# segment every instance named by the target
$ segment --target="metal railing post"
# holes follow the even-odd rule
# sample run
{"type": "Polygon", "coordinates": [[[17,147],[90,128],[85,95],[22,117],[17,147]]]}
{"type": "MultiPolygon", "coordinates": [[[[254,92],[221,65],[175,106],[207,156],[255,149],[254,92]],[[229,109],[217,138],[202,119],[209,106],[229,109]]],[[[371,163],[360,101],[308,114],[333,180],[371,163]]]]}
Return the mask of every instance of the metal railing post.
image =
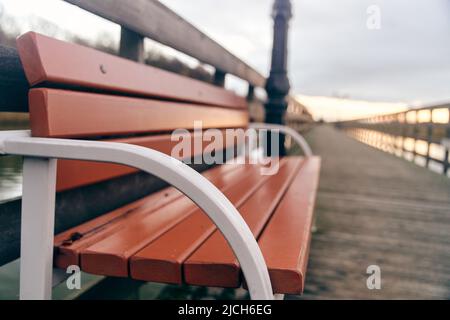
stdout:
{"type": "Polygon", "coordinates": [[[427,131],[427,142],[426,161],[426,166],[428,169],[430,162],[430,155],[431,147],[433,132],[433,115],[434,109],[431,109],[430,112],[430,120],[428,124],[427,131]]]}
{"type": "MultiPolygon", "coordinates": [[[[292,17],[292,9],[290,0],[275,0],[272,15],[274,22],[273,46],[272,51],[271,68],[269,77],[267,80],[265,88],[268,95],[268,100],[265,106],[266,113],[264,122],[281,125],[285,124],[285,116],[288,105],[287,97],[290,90],[290,84],[287,71],[288,37],[289,22],[292,17]]],[[[286,153],[284,144],[285,140],[284,135],[279,135],[278,139],[279,149],[279,154],[283,157],[286,153]]],[[[271,156],[270,152],[272,140],[269,133],[266,142],[267,147],[266,150],[267,155],[271,156]]]]}
{"type": "MultiPolygon", "coordinates": [[[[443,174],[447,176],[450,166],[449,160],[450,148],[450,147],[446,147],[445,151],[445,155],[443,160],[443,174]]],[[[448,118],[446,134],[447,139],[450,139],[450,107],[448,110],[448,118]]]]}

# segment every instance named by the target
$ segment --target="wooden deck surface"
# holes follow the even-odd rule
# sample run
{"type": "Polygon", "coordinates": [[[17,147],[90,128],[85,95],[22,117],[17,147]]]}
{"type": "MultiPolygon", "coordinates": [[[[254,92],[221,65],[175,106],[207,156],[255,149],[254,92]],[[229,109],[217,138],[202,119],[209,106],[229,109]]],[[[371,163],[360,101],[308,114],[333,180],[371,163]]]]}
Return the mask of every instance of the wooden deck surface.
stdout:
{"type": "Polygon", "coordinates": [[[450,299],[450,179],[427,170],[405,160],[383,152],[349,138],[344,133],[329,126],[316,127],[308,134],[313,150],[324,158],[316,209],[319,230],[313,237],[306,283],[306,290],[302,299],[450,299]],[[381,268],[382,290],[368,290],[366,284],[367,277],[366,268],[370,265],[377,265],[381,268]]]}

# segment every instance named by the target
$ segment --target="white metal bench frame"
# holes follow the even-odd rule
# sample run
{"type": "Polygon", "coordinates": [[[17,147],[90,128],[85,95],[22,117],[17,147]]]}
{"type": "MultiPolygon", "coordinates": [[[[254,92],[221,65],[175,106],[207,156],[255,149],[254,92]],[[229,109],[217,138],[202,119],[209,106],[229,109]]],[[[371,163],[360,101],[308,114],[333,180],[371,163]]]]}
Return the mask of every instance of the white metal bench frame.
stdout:
{"type": "MultiPolygon", "coordinates": [[[[283,295],[274,295],[265,261],[255,238],[236,208],[215,186],[200,174],[182,162],[158,151],[134,145],[119,143],[31,137],[29,131],[2,131],[0,135],[0,154],[18,155],[24,157],[23,168],[23,180],[21,240],[20,283],[20,300],[34,300],[51,299],[52,291],[53,251],[56,180],[56,167],[57,159],[65,159],[107,162],[131,166],[156,176],[173,186],[194,201],[212,220],[227,240],[241,265],[247,283],[251,298],[258,300],[283,299],[283,295]]],[[[299,133],[288,127],[268,124],[250,124],[250,128],[280,131],[290,136],[299,144],[306,156],[312,156],[310,147],[299,133]]]]}

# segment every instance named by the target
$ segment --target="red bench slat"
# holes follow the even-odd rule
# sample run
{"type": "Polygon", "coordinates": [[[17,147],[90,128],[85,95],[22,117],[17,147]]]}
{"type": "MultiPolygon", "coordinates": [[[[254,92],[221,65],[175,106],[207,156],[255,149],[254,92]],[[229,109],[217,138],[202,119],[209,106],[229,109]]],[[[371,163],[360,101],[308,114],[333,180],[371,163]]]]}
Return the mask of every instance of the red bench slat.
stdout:
{"type": "MultiPolygon", "coordinates": [[[[112,276],[120,276],[125,277],[129,275],[128,259],[137,252],[147,245],[172,228],[196,211],[197,207],[190,199],[183,197],[183,198],[164,207],[152,214],[133,223],[129,223],[124,229],[118,231],[106,238],[86,248],[81,251],[81,266],[84,271],[91,273],[112,276]]],[[[240,180],[244,175],[245,170],[248,170],[249,165],[245,165],[223,178],[215,184],[226,195],[239,185],[240,180]]]]}
{"type": "MultiPolygon", "coordinates": [[[[179,201],[182,197],[182,193],[172,187],[170,187],[120,208],[97,218],[77,226],[55,236],[54,243],[57,254],[55,256],[55,266],[62,268],[66,268],[71,265],[80,265],[79,256],[81,250],[107,237],[117,231],[124,228],[130,223],[145,216],[166,205],[175,201],[179,201]],[[83,237],[73,242],[68,243],[67,241],[74,234],[82,234],[83,237]]],[[[213,168],[203,173],[204,176],[214,184],[219,186],[223,186],[224,177],[236,171],[238,172],[233,174],[242,174],[243,170],[240,165],[227,165],[213,168]]],[[[181,200],[186,201],[187,199],[181,200]]]]}
{"type": "MultiPolygon", "coordinates": [[[[241,283],[240,270],[238,261],[222,234],[217,230],[214,234],[193,253],[184,263],[184,272],[185,282],[189,284],[195,285],[219,287],[239,287],[241,283]]],[[[302,158],[290,157],[286,161],[286,165],[280,169],[277,175],[271,176],[243,205],[239,207],[239,210],[250,229],[256,238],[258,237],[280,201],[304,161],[302,158]]]]}
{"type": "Polygon", "coordinates": [[[248,112],[236,110],[228,110],[223,108],[202,106],[146,99],[87,93],[53,89],[31,89],[29,97],[30,116],[32,135],[36,137],[58,137],[69,138],[157,132],[170,131],[177,129],[194,129],[194,121],[202,121],[203,128],[239,128],[248,126],[248,112]]]}
{"type": "Polygon", "coordinates": [[[135,95],[168,99],[240,109],[247,109],[247,101],[231,92],[206,83],[156,68],[137,63],[89,48],[53,39],[30,31],[17,39],[17,47],[28,81],[32,86],[43,83],[51,83],[121,92],[128,95],[135,95]]]}
{"type": "Polygon", "coordinates": [[[303,291],[308,259],[310,240],[311,242],[311,229],[313,221],[313,213],[319,178],[320,166],[320,158],[316,157],[311,157],[307,161],[297,175],[282,200],[269,223],[263,232],[258,242],[268,267],[274,293],[295,294],[301,294],[303,291]]]}
{"type": "MultiPolygon", "coordinates": [[[[139,171],[134,168],[116,164],[92,162],[72,160],[58,160],[57,183],[57,191],[63,191],[103,181],[133,173],[139,171]]],[[[170,156],[174,146],[179,142],[177,141],[171,141],[171,135],[159,135],[155,136],[151,136],[115,139],[103,140],[101,141],[132,144],[150,148],[164,153],[170,156]]],[[[185,135],[186,139],[190,139],[192,148],[188,155],[180,155],[180,157],[175,156],[179,160],[201,155],[210,142],[206,140],[202,140],[201,150],[194,150],[194,140],[198,138],[202,133],[185,135]]],[[[235,141],[227,140],[224,131],[221,131],[225,149],[235,146],[235,141]]]]}
{"type": "MultiPolygon", "coordinates": [[[[203,242],[216,230],[216,226],[200,208],[181,223],[132,256],[130,260],[130,273],[132,278],[140,280],[169,283],[182,284],[182,264],[196,249],[203,242]]],[[[237,208],[243,203],[257,190],[267,177],[261,176],[259,166],[252,166],[249,170],[250,174],[245,177],[239,177],[240,181],[224,193],[228,198],[237,208]]]]}

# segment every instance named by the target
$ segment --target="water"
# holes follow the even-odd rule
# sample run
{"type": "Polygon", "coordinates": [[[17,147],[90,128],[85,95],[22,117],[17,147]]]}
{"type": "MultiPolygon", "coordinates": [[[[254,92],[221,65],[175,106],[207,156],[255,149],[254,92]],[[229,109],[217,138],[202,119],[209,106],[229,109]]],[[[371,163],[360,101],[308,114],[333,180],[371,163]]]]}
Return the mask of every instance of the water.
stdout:
{"type": "MultiPolygon", "coordinates": [[[[399,136],[394,136],[376,131],[360,129],[355,132],[348,132],[351,136],[359,141],[381,150],[403,158],[413,162],[419,166],[426,167],[426,158],[428,147],[429,145],[430,153],[430,157],[442,161],[445,159],[445,149],[442,145],[433,143],[429,144],[427,141],[421,140],[416,140],[412,138],[406,138],[399,136]],[[414,157],[414,151],[416,154],[414,157]]],[[[443,170],[443,165],[437,161],[430,160],[428,168],[434,172],[442,174],[443,170]]],[[[450,178],[450,171],[448,174],[450,178]]]]}
{"type": "Polygon", "coordinates": [[[0,159],[0,203],[17,197],[21,196],[22,188],[22,160],[20,157],[10,156],[2,156],[0,159]]]}
{"type": "MultiPolygon", "coordinates": [[[[16,198],[21,196],[22,188],[22,158],[14,156],[0,156],[0,203],[16,198]]],[[[18,121],[15,123],[4,123],[0,122],[0,130],[18,130],[26,128],[26,124],[22,121],[18,121]]]]}

